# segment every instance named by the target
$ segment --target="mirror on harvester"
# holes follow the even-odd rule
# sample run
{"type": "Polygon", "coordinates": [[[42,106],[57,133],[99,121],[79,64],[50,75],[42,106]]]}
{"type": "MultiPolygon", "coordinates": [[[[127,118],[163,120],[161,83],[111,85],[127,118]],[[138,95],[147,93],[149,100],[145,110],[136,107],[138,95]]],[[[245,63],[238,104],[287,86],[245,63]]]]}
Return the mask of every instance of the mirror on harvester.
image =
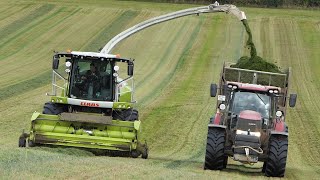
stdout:
{"type": "Polygon", "coordinates": [[[296,103],[297,95],[298,94],[290,94],[289,105],[290,107],[294,107],[296,103]]]}
{"type": "Polygon", "coordinates": [[[128,65],[128,76],[133,76],[133,74],[134,66],[132,62],[129,62],[128,65]]]}
{"type": "Polygon", "coordinates": [[[211,84],[210,91],[210,93],[211,97],[215,97],[217,92],[217,84],[211,84]]]}
{"type": "Polygon", "coordinates": [[[59,58],[57,56],[53,56],[53,60],[52,69],[56,69],[54,70],[58,69],[59,65],[59,58]]]}

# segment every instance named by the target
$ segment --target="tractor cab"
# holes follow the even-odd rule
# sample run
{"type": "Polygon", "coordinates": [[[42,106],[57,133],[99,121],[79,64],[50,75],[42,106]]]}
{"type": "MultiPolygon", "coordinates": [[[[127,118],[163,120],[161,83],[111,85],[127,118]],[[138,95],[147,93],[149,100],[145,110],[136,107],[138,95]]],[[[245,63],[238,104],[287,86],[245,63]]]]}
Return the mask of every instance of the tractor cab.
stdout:
{"type": "Polygon", "coordinates": [[[230,129],[239,130],[238,132],[243,131],[249,132],[251,131],[260,132],[262,127],[266,128],[272,119],[273,115],[276,110],[275,108],[278,100],[277,95],[279,89],[275,87],[270,86],[268,87],[259,85],[251,84],[244,84],[232,82],[228,83],[228,92],[230,93],[226,93],[230,102],[226,102],[228,105],[228,119],[230,119],[230,129]]]}

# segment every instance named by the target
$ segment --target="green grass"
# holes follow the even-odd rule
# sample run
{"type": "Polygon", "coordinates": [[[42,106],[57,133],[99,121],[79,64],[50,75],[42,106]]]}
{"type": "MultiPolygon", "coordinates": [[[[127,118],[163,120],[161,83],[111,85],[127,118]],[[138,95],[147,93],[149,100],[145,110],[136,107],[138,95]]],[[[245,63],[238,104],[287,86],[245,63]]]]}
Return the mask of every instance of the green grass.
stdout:
{"type": "MultiPolygon", "coordinates": [[[[71,148],[55,148],[41,147],[21,149],[17,147],[18,138],[22,130],[30,127],[30,116],[35,110],[41,111],[44,103],[50,99],[43,94],[51,91],[49,74],[53,50],[64,51],[69,48],[73,50],[96,50],[104,45],[108,40],[119,32],[149,18],[195,5],[188,5],[104,0],[88,1],[65,1],[59,0],[41,1],[37,0],[23,1],[12,1],[2,0],[0,4],[0,32],[6,32],[6,35],[0,34],[0,118],[0,179],[162,179],[266,179],[261,172],[261,163],[254,166],[245,166],[231,160],[226,171],[203,171],[203,167],[208,120],[215,113],[215,98],[209,98],[210,83],[217,82],[223,61],[235,61],[241,57],[251,55],[246,46],[246,35],[242,23],[234,17],[221,13],[187,17],[163,23],[142,31],[120,43],[113,51],[127,58],[135,58],[136,99],[142,123],[142,138],[146,139],[150,148],[150,160],[128,158],[96,156],[87,151],[71,148]],[[51,7],[48,11],[35,12],[35,9],[51,7]]],[[[298,92],[297,107],[288,110],[286,119],[289,126],[289,153],[285,177],[289,179],[317,179],[320,174],[319,148],[320,124],[318,119],[320,114],[319,79],[320,38],[319,11],[242,8],[246,13],[258,55],[283,68],[292,66],[292,92],[298,92]]]]}

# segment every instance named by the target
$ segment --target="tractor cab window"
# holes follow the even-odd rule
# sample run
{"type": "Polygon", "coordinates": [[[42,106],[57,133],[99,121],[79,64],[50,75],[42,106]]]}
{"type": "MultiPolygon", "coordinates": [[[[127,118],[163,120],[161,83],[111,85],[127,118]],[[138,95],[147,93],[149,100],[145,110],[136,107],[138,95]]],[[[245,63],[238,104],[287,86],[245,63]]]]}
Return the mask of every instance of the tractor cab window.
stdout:
{"type": "Polygon", "coordinates": [[[270,97],[264,94],[262,94],[251,92],[235,92],[233,97],[232,106],[231,104],[232,109],[231,110],[235,115],[239,115],[241,111],[248,110],[252,110],[260,113],[262,117],[267,118],[269,118],[271,106],[270,108],[270,97]]]}
{"type": "Polygon", "coordinates": [[[112,101],[112,64],[108,61],[91,60],[85,59],[79,59],[74,61],[73,75],[71,79],[70,88],[70,97],[73,98],[90,100],[107,101],[112,101]]]}

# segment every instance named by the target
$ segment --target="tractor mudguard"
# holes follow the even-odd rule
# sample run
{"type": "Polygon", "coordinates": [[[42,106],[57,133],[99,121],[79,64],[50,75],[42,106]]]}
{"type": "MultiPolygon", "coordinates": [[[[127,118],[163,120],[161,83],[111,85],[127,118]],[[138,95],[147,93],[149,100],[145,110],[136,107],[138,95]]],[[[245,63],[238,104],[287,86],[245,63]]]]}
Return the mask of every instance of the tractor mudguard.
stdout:
{"type": "Polygon", "coordinates": [[[221,121],[221,116],[222,116],[220,112],[217,112],[215,115],[215,117],[212,117],[210,120],[210,124],[220,125],[221,121]]]}
{"type": "Polygon", "coordinates": [[[287,126],[284,121],[276,120],[275,123],[274,128],[271,132],[271,135],[281,135],[288,136],[288,131],[287,126]]]}
{"type": "Polygon", "coordinates": [[[226,129],[226,126],[220,124],[221,122],[221,116],[222,116],[220,112],[217,112],[215,115],[215,117],[210,118],[210,124],[209,122],[208,128],[219,128],[226,129]]]}
{"type": "Polygon", "coordinates": [[[208,126],[209,129],[213,128],[217,128],[226,129],[226,126],[222,125],[210,124],[208,126]]]}

